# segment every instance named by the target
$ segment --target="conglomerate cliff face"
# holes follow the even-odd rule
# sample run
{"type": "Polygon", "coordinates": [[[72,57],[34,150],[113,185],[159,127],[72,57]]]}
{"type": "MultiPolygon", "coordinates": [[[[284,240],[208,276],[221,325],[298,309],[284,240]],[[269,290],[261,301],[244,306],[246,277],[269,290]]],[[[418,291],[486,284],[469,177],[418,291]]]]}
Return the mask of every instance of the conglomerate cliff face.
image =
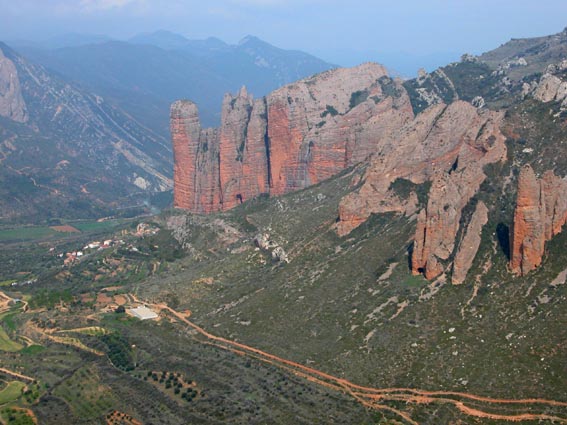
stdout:
{"type": "MultiPolygon", "coordinates": [[[[505,159],[505,139],[499,129],[504,114],[478,108],[464,101],[433,105],[415,115],[407,92],[400,82],[389,78],[384,68],[375,64],[365,64],[355,68],[333,70],[284,87],[261,99],[254,100],[243,88],[236,96],[225,95],[220,129],[201,129],[196,106],[189,101],[179,101],[172,105],[171,118],[175,166],[174,205],[200,214],[232,208],[242,202],[263,193],[279,195],[315,184],[336,174],[349,166],[368,160],[367,170],[361,181],[354,182],[358,187],[340,203],[336,231],[345,236],[375,213],[396,212],[410,216],[418,212],[419,204],[415,190],[402,197],[391,186],[400,179],[416,184],[431,182],[427,205],[419,212],[412,258],[412,271],[433,279],[445,270],[456,246],[464,247],[463,242],[457,240],[463,210],[478,190],[485,177],[483,166],[505,159]]],[[[474,258],[478,247],[476,242],[485,221],[480,214],[470,232],[466,253],[474,258]]],[[[460,259],[456,284],[463,280],[471,264],[460,259]]]]}
{"type": "Polygon", "coordinates": [[[513,272],[517,274],[523,275],[536,268],[541,264],[544,252],[545,243],[560,232],[563,226],[567,221],[567,180],[558,177],[551,171],[546,172],[538,179],[530,165],[524,165],[521,170],[518,181],[518,191],[513,225],[511,258],[510,265],[513,272]]]}
{"type": "Polygon", "coordinates": [[[315,184],[336,174],[347,167],[360,162],[375,152],[383,138],[413,119],[413,112],[407,95],[400,82],[390,79],[382,66],[375,64],[366,64],[350,69],[335,69],[284,87],[263,98],[254,100],[243,88],[236,96],[226,95],[223,102],[221,127],[215,130],[201,129],[196,106],[187,100],[173,103],[171,111],[171,127],[174,150],[175,172],[174,206],[201,213],[230,209],[242,202],[263,193],[279,195],[315,184]]]}

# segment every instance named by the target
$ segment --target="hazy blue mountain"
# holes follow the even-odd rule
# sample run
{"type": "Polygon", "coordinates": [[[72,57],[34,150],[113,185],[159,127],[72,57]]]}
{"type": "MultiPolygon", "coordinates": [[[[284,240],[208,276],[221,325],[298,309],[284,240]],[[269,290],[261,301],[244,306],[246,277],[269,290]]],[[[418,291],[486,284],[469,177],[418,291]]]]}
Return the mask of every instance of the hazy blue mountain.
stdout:
{"type": "Polygon", "coordinates": [[[179,98],[189,98],[199,105],[202,120],[205,125],[216,125],[220,118],[220,107],[225,92],[236,92],[243,84],[256,96],[261,96],[287,83],[330,69],[333,65],[306,53],[281,49],[250,35],[236,45],[229,45],[216,38],[209,38],[205,40],[189,40],[180,35],[164,31],[154,33],[137,35],[128,41],[109,41],[101,43],[52,49],[21,47],[22,53],[45,66],[103,95],[165,137],[168,133],[169,104],[179,98]]]}
{"type": "Polygon", "coordinates": [[[20,40],[7,40],[7,44],[19,51],[23,48],[54,49],[68,47],[74,47],[92,44],[98,44],[110,41],[113,39],[108,36],[100,34],[67,33],[38,41],[18,39],[20,40]]]}
{"type": "Polygon", "coordinates": [[[137,44],[144,44],[153,45],[165,49],[179,49],[184,47],[191,41],[184,36],[168,31],[160,30],[155,32],[138,34],[128,40],[130,43],[137,44]]]}

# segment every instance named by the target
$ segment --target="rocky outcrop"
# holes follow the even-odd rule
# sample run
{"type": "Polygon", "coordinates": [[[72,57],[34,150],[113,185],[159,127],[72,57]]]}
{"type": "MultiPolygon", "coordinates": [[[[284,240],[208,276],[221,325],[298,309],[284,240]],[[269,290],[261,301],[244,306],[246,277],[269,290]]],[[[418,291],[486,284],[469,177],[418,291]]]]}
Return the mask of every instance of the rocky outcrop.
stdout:
{"type": "Polygon", "coordinates": [[[521,169],[518,181],[518,190],[512,236],[512,245],[510,266],[513,272],[520,275],[524,275],[540,265],[544,254],[545,243],[561,231],[562,227],[567,221],[567,181],[557,176],[551,171],[545,172],[541,179],[538,179],[533,170],[528,164],[521,169]]]}
{"type": "Polygon", "coordinates": [[[524,97],[530,95],[535,99],[545,103],[554,101],[557,102],[561,102],[560,110],[563,111],[567,110],[567,81],[565,81],[561,78],[567,69],[567,59],[557,64],[552,64],[548,66],[545,73],[540,77],[539,81],[534,81],[530,83],[524,83],[522,87],[522,93],[524,97]]]}
{"type": "Polygon", "coordinates": [[[289,263],[290,261],[288,256],[284,249],[276,242],[270,239],[270,235],[266,233],[259,233],[254,239],[255,245],[260,249],[271,253],[272,260],[278,262],[282,262],[289,263]]]}
{"type": "Polygon", "coordinates": [[[413,119],[413,112],[407,95],[400,82],[390,79],[382,66],[375,64],[365,64],[355,68],[332,70],[281,88],[264,98],[255,100],[243,89],[236,96],[226,95],[223,103],[221,125],[217,130],[201,130],[196,105],[187,101],[173,103],[171,111],[171,129],[174,149],[175,173],[175,206],[199,213],[205,213],[229,209],[248,199],[263,193],[279,195],[315,184],[366,158],[377,150],[383,138],[391,139],[389,135],[413,119]]]}
{"type": "Polygon", "coordinates": [[[28,115],[26,105],[21,92],[20,83],[16,67],[12,61],[4,55],[0,48],[0,115],[18,122],[25,123],[28,119],[28,115]]]}
{"type": "Polygon", "coordinates": [[[374,157],[359,189],[346,197],[340,203],[337,228],[340,235],[347,234],[374,213],[396,212],[410,215],[417,211],[417,198],[415,192],[403,200],[391,185],[398,179],[405,179],[417,185],[431,180],[427,205],[419,212],[411,263],[414,274],[423,273],[429,280],[442,273],[455,248],[455,241],[460,225],[462,210],[477,192],[485,177],[483,167],[487,164],[497,162],[505,158],[506,150],[503,136],[499,129],[503,114],[490,111],[478,110],[469,103],[458,101],[448,106],[440,104],[427,109],[413,120],[392,134],[390,140],[382,140],[385,149],[374,157]]]}
{"type": "Polygon", "coordinates": [[[534,98],[543,102],[549,102],[555,100],[562,100],[565,96],[565,86],[567,86],[567,83],[563,83],[559,77],[549,74],[544,74],[541,78],[534,91],[533,96],[534,98]]]}
{"type": "MultiPolygon", "coordinates": [[[[405,200],[400,198],[391,185],[398,179],[406,179],[417,185],[428,181],[434,182],[430,191],[430,205],[427,210],[431,213],[437,198],[452,196],[456,199],[465,199],[465,206],[484,178],[482,168],[485,164],[501,160],[505,154],[504,136],[499,131],[502,114],[490,111],[477,111],[475,107],[463,101],[457,101],[448,106],[443,104],[432,106],[401,127],[382,138],[376,155],[372,160],[359,189],[343,199],[339,207],[339,221],[337,225],[339,234],[347,234],[374,213],[399,212],[410,215],[417,210],[417,197],[411,195],[405,200]]],[[[448,203],[454,204],[453,199],[448,199],[448,203]]],[[[443,204],[441,209],[445,211],[443,204]]]]}
{"type": "Polygon", "coordinates": [[[481,241],[481,235],[483,227],[488,221],[488,207],[480,200],[477,205],[458,250],[453,264],[452,283],[456,285],[463,283],[471,267],[480,245],[481,241]]]}

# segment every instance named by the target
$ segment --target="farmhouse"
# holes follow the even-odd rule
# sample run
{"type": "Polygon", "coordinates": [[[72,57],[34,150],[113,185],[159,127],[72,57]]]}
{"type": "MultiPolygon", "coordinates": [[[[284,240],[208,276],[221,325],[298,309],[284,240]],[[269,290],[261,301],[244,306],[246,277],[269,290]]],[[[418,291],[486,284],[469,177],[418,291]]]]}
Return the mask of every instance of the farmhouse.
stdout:
{"type": "Polygon", "coordinates": [[[148,320],[155,319],[158,317],[157,313],[156,313],[147,307],[145,306],[139,306],[137,307],[132,309],[128,309],[127,312],[133,316],[141,320],[148,320]]]}

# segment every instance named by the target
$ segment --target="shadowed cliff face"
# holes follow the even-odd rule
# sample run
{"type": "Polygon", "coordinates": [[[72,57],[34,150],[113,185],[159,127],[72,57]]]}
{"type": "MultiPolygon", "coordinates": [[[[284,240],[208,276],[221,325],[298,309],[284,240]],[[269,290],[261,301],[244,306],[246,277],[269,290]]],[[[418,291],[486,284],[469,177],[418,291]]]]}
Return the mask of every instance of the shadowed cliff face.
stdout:
{"type": "Polygon", "coordinates": [[[511,268],[514,273],[523,275],[536,268],[541,264],[546,242],[559,233],[567,220],[567,181],[557,176],[551,171],[545,172],[541,179],[537,178],[532,168],[527,165],[522,167],[518,181],[518,190],[512,237],[511,268]]]}

